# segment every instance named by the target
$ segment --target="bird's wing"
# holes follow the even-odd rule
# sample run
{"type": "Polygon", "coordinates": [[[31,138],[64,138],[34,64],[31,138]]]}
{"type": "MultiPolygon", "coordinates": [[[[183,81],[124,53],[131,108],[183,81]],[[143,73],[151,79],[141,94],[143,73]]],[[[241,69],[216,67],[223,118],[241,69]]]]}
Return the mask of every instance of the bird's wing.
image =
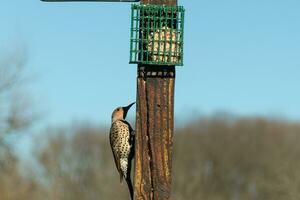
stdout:
{"type": "Polygon", "coordinates": [[[118,171],[120,175],[120,182],[122,181],[123,177],[123,173],[120,166],[120,159],[118,153],[119,152],[117,152],[113,149],[115,145],[116,141],[116,137],[114,137],[114,134],[118,134],[117,132],[118,130],[115,123],[113,123],[111,127],[110,134],[110,144],[112,151],[115,163],[118,171]]]}
{"type": "Polygon", "coordinates": [[[134,134],[135,132],[131,126],[130,123],[125,120],[120,120],[127,125],[129,130],[130,135],[129,142],[132,146],[134,142],[134,134]]]}
{"type": "MultiPolygon", "coordinates": [[[[120,120],[125,124],[126,124],[129,130],[130,135],[129,139],[129,143],[131,146],[131,148],[129,156],[129,166],[132,166],[131,165],[131,161],[134,157],[135,145],[135,132],[131,126],[130,123],[125,120],[120,120]]],[[[128,175],[129,177],[131,176],[129,175],[128,175]]],[[[128,167],[130,168],[132,167],[130,167],[128,167]]],[[[130,174],[130,171],[129,172],[130,174]]]]}

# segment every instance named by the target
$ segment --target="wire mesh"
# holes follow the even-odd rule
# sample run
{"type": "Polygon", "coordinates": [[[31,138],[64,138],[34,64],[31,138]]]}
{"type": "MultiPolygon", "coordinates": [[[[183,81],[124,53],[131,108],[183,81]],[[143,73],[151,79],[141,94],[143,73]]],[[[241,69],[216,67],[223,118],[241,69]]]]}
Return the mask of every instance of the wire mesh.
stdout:
{"type": "Polygon", "coordinates": [[[130,63],[142,64],[165,65],[183,65],[183,46],[184,24],[184,8],[181,6],[153,5],[142,5],[134,4],[133,3],[131,13],[130,53],[130,63]]]}

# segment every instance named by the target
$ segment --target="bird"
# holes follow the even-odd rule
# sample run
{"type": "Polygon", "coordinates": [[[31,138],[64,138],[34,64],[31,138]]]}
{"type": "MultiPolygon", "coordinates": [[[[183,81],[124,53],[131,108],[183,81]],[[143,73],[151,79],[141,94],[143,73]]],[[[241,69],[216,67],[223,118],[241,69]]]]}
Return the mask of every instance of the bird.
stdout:
{"type": "Polygon", "coordinates": [[[119,173],[120,177],[120,182],[122,182],[123,178],[125,179],[129,190],[131,199],[133,199],[133,188],[130,173],[131,175],[131,162],[134,156],[134,131],[130,124],[125,120],[128,111],[135,102],[134,102],[124,107],[118,107],[112,112],[111,121],[111,126],[109,135],[110,143],[116,167],[119,173]]]}

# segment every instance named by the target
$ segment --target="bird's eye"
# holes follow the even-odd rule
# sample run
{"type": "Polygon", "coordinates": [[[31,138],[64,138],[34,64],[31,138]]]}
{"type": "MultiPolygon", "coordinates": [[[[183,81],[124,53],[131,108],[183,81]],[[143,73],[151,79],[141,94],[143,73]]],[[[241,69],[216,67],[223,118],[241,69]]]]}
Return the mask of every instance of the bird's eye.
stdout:
{"type": "Polygon", "coordinates": [[[119,109],[121,108],[117,108],[117,111],[121,110],[119,109]]]}

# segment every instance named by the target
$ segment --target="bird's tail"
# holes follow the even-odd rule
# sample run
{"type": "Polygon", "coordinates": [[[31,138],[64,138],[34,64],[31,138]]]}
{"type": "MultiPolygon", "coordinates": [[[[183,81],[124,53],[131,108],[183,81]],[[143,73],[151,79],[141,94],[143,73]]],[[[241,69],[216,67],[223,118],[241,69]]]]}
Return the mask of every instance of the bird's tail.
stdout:
{"type": "Polygon", "coordinates": [[[129,175],[126,179],[125,177],[126,183],[127,183],[130,194],[131,200],[133,200],[133,187],[132,182],[130,177],[129,175]]]}

